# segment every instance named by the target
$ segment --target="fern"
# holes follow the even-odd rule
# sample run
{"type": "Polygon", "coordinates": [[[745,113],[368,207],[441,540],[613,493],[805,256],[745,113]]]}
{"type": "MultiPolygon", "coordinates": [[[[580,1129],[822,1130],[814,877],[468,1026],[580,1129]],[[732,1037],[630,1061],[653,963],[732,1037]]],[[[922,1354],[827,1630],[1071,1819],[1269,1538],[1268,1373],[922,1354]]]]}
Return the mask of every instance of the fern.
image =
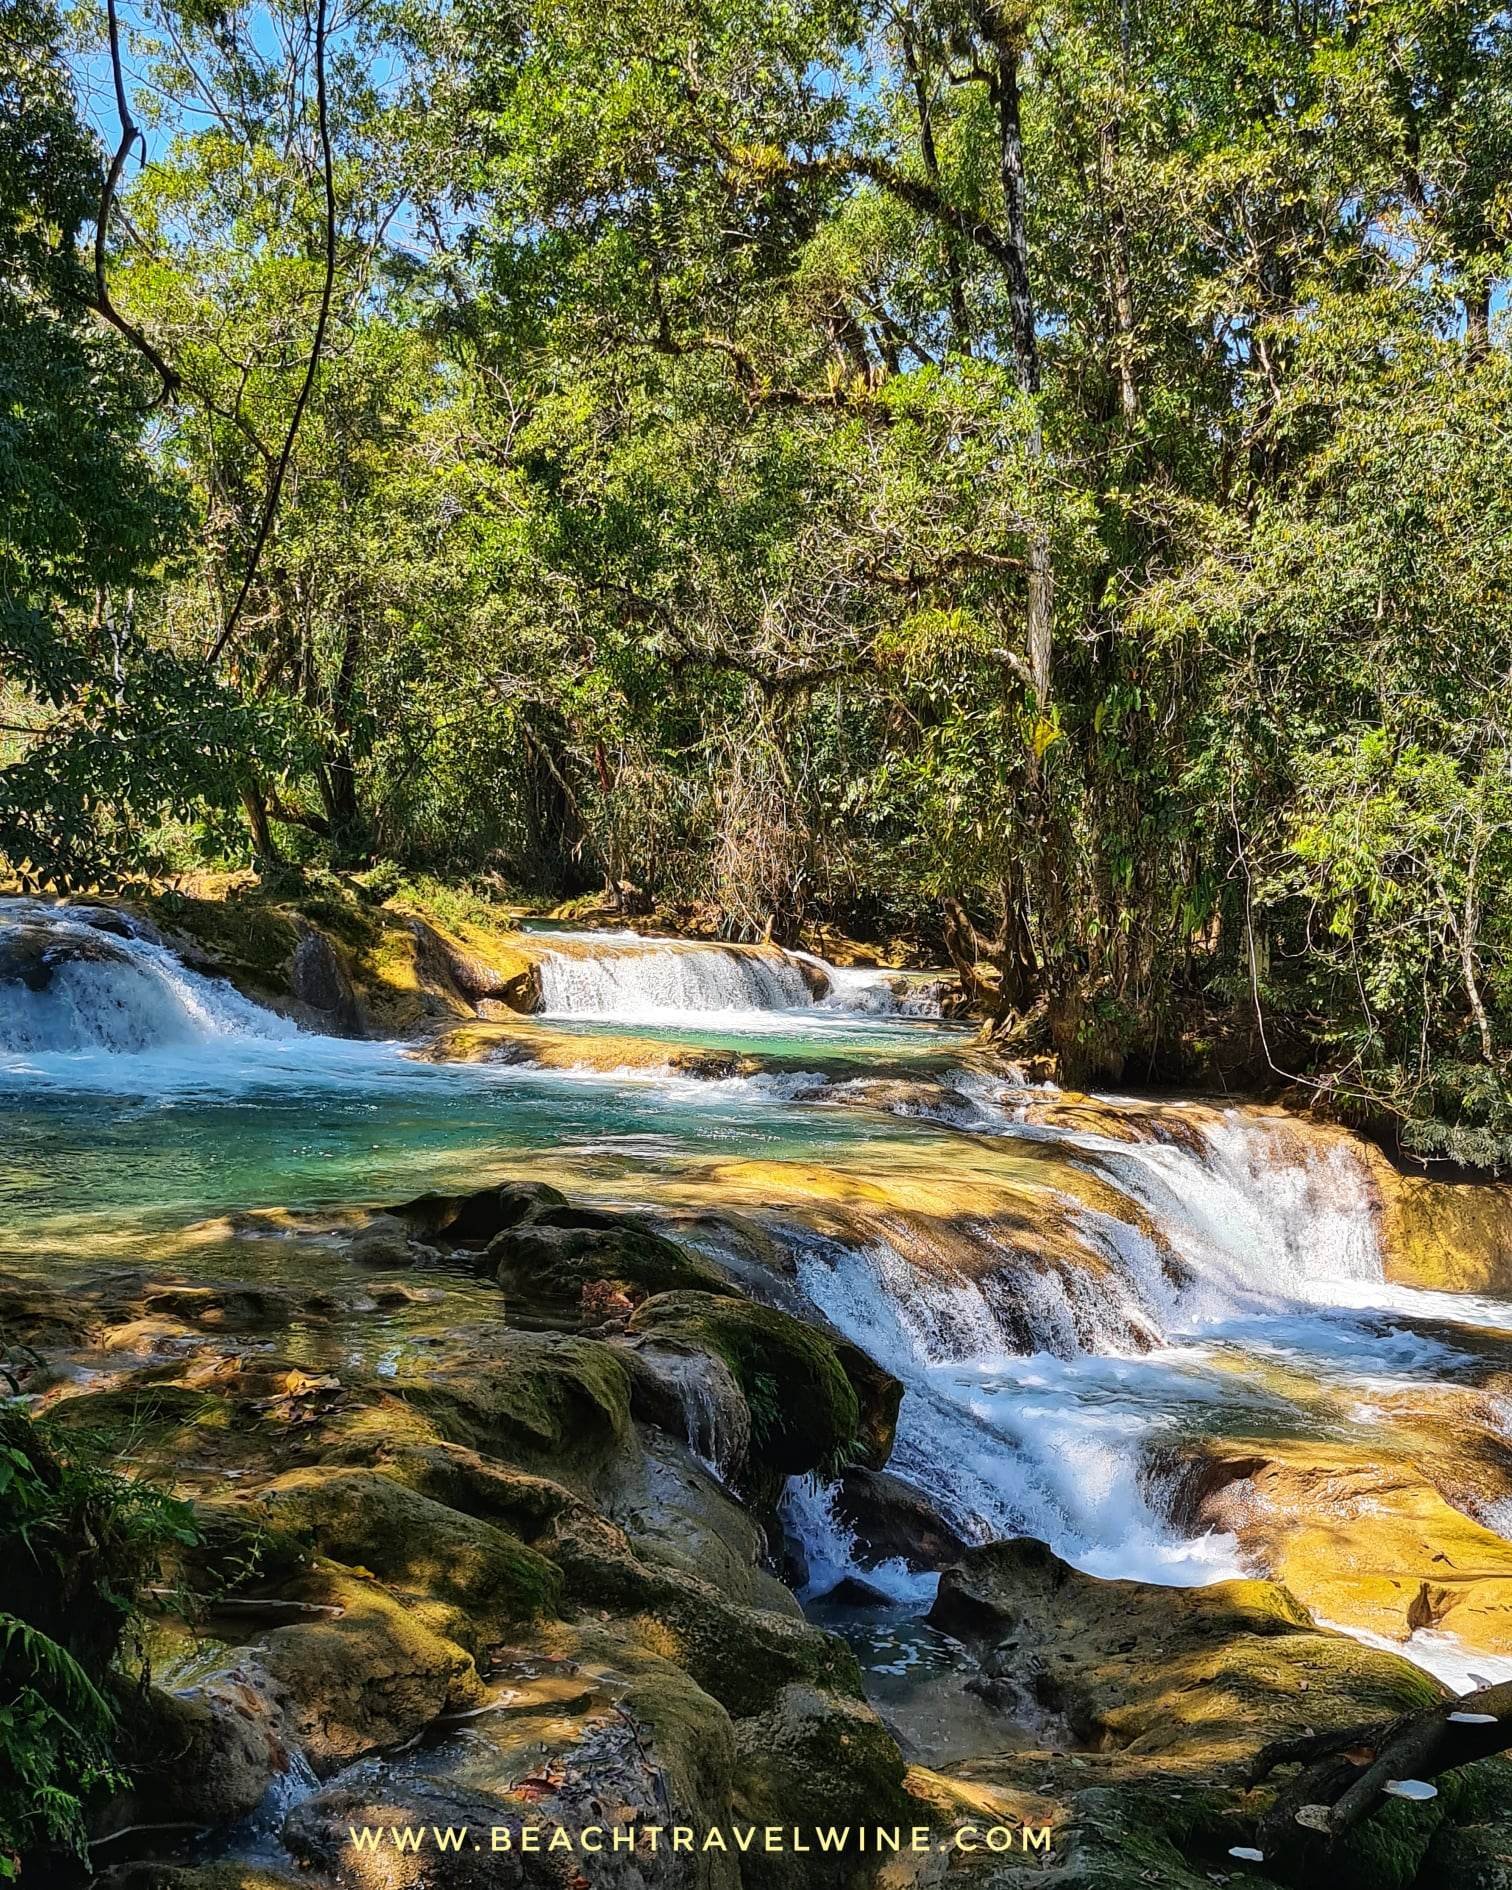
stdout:
{"type": "Polygon", "coordinates": [[[99,1440],[57,1440],[12,1401],[0,1401],[0,1562],[7,1570],[6,1606],[0,1610],[0,1881],[17,1876],[23,1859],[50,1851],[87,1856],[87,1807],[92,1795],[123,1783],[111,1757],[117,1724],[106,1683],[142,1589],[154,1576],[167,1546],[196,1539],[188,1507],[110,1468],[99,1440]]]}

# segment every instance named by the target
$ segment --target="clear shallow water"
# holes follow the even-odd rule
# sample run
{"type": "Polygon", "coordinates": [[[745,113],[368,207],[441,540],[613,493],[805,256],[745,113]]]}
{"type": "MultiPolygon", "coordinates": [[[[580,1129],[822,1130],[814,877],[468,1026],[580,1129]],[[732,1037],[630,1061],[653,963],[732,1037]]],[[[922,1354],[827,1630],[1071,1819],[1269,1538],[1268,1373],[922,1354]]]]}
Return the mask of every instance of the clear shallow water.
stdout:
{"type": "MultiPolygon", "coordinates": [[[[420,1063],[396,1045],[350,1043],[299,1033],[143,940],[107,939],[96,956],[64,960],[45,991],[0,982],[0,1260],[53,1277],[125,1257],[195,1264],[172,1237],[192,1223],[256,1208],[364,1205],[523,1172],[610,1196],[766,1214],[789,1232],[802,1293],[906,1383],[894,1468],[926,1489],[970,1539],[1027,1531],[1092,1573],[1171,1582],[1205,1581],[1238,1571],[1237,1545],[1226,1536],[1183,1537],[1144,1469],[1156,1449],[1202,1437],[1390,1439],[1396,1401],[1476,1383],[1494,1365],[1512,1368],[1512,1309],[1496,1299],[1416,1292],[1384,1282],[1363,1172],[1337,1144],[1301,1157],[1262,1123],[1233,1112],[1177,1139],[1124,1141],[1079,1127],[1025,1122],[1022,1102],[966,1070],[938,1082],[960,1035],[935,1021],[878,1012],[880,982],[864,974],[821,1004],[792,969],[735,972],[747,1008],[730,1006],[730,956],[611,942],[620,963],[607,981],[576,959],[557,996],[582,990],[592,1013],[559,1021],[564,1037],[600,1033],[817,1061],[826,1074],[702,1080],[646,1069],[608,1074],[420,1063]],[[954,1236],[983,1211],[974,1193],[1034,1186],[1073,1216],[1088,1259],[1073,1283],[1023,1264],[1034,1235],[983,1221],[977,1277],[941,1270],[915,1218],[885,1215],[890,1193],[937,1216],[961,1190],[954,1236]],[[994,1244],[1015,1279],[1011,1323],[991,1274],[994,1244]],[[874,1071],[894,1082],[888,1110],[854,1085],[874,1071]],[[893,1079],[912,1058],[928,1081],[914,1092],[893,1079]]],[[[790,1519],[807,1546],[815,1592],[853,1568],[853,1548],[820,1492],[794,1491],[790,1519]]],[[[1495,1664],[1422,1634],[1407,1651],[1449,1676],[1495,1664]]],[[[916,1609],[933,1584],[898,1567],[866,1574],[899,1607],[916,1609]]],[[[296,1264],[262,1242],[258,1269],[296,1264]]],[[[223,1244],[204,1259],[225,1276],[223,1244]]]]}

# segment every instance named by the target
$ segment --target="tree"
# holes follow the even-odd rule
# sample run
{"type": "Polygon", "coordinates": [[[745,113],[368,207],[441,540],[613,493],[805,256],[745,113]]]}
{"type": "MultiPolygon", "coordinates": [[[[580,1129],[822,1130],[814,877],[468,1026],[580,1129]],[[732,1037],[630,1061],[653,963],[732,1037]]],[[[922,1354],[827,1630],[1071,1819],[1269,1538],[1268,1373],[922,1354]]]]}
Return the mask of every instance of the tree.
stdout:
{"type": "Polygon", "coordinates": [[[88,311],[90,280],[77,254],[78,233],[98,202],[100,173],[95,153],[76,116],[59,57],[57,20],[50,8],[23,0],[7,14],[0,82],[0,414],[0,661],[4,661],[8,757],[0,772],[0,852],[25,882],[61,885],[108,881],[130,855],[141,822],[225,793],[226,759],[246,738],[235,704],[207,680],[150,643],[141,621],[144,592],[159,578],[183,531],[182,503],[147,452],[141,427],[150,395],[130,356],[97,329],[88,311]]]}

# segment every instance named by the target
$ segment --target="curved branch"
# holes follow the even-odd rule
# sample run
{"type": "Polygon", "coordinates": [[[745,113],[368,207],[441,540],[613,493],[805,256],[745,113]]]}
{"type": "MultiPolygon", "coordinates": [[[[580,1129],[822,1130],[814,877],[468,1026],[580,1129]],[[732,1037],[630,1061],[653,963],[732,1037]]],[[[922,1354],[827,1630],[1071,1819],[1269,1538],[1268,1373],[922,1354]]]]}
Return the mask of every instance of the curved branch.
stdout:
{"type": "Polygon", "coordinates": [[[157,403],[174,398],[182,386],[182,378],[142,331],[116,308],[110,296],[106,271],[107,244],[114,202],[130,151],[141,135],[129,108],[120,48],[120,33],[116,0],[107,0],[109,52],[121,135],[107,171],[96,221],[93,264],[94,294],[87,304],[122,335],[152,367],[162,383],[157,403]]]}
{"type": "Polygon", "coordinates": [[[236,630],[259,567],[261,558],[273,525],[292,452],[319,367],[333,296],[336,267],[336,204],[326,82],[326,0],[317,0],[314,46],[318,119],[325,204],[325,268],[318,316],[304,377],[291,415],[289,427],[271,477],[262,515],[243,579],[225,623],[205,661],[213,669],[236,630]]]}

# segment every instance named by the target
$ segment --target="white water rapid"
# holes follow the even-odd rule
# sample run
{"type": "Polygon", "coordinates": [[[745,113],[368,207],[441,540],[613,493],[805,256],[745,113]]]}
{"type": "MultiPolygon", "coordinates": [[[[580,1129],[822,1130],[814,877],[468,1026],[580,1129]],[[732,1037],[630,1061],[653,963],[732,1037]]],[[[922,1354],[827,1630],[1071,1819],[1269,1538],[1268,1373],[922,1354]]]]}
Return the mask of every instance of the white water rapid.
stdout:
{"type": "Polygon", "coordinates": [[[110,1056],[135,1056],[164,1049],[204,1047],[218,1040],[250,1039],[263,1044],[295,1035],[294,1025],[240,995],[228,982],[192,972],[163,944],[110,909],[59,908],[21,900],[4,902],[0,922],[0,1052],[26,1058],[97,1052],[110,1056]]]}
{"type": "Polygon", "coordinates": [[[816,956],[768,947],[745,947],[654,938],[623,932],[556,933],[538,961],[542,1016],[548,1019],[595,1019],[628,1024],[725,1026],[747,1029],[771,1028],[795,1012],[820,1022],[824,1013],[869,1017],[939,1016],[939,997],[934,985],[883,971],[835,968],[816,956]]]}
{"type": "MultiPolygon", "coordinates": [[[[1173,1523],[1162,1448],[1224,1434],[1305,1434],[1310,1420],[1276,1384],[1300,1385],[1319,1408],[1343,1408],[1368,1425],[1392,1399],[1473,1374],[1475,1330],[1512,1324],[1504,1304],[1387,1283],[1367,1169],[1345,1142],[1310,1149],[1285,1123],[1231,1109],[1178,1140],[1119,1141],[1078,1130],[1035,1128],[978,1095],[970,1111],[977,1132],[1060,1142],[1084,1152],[1132,1205],[1129,1219],[1082,1210],[1087,1247],[1108,1266],[1085,1285],[1101,1303],[1105,1330],[1133,1330],[1142,1344],[1079,1343],[1058,1276],[1012,1271],[1012,1324],[993,1282],[943,1278],[887,1240],[854,1247],[818,1238],[795,1242],[799,1283],[810,1303],[907,1386],[890,1470],[918,1486],[968,1541],[1031,1534],[1089,1574],[1188,1585],[1249,1573],[1233,1536],[1185,1533],[1173,1523]],[[1141,1209],[1169,1252],[1143,1230],[1141,1209]],[[1033,1344],[1018,1343],[1027,1320],[1033,1344]]],[[[786,1518],[804,1550],[813,1595],[850,1573],[904,1603],[930,1591],[932,1580],[895,1563],[867,1567],[833,1505],[833,1489],[792,1488],[786,1518]]],[[[1512,1679],[1512,1659],[1466,1652],[1449,1632],[1426,1630],[1392,1646],[1463,1691],[1469,1674],[1512,1679]]]]}
{"type": "MultiPolygon", "coordinates": [[[[467,1167],[605,1175],[625,1199],[677,1199],[730,1165],[729,1205],[771,1225],[793,1252],[792,1281],[752,1268],[751,1287],[800,1297],[905,1385],[892,1471],[916,1484],[968,1540],[1029,1533],[1090,1573],[1171,1583],[1208,1582],[1241,1571],[1235,1539],[1176,1526],[1168,1479],[1185,1451],[1230,1438],[1324,1439],[1391,1426],[1414,1398],[1484,1385],[1512,1327],[1512,1308],[1490,1297],[1417,1291],[1386,1280],[1368,1169],[1345,1137],[1311,1135],[1281,1116],[1102,1099],[1085,1107],[950,1064],[950,1032],[915,1016],[938,1001],[927,980],[836,968],[792,954],[593,933],[537,936],[545,1016],[592,1021],[704,1033],[848,1031],[857,1078],[787,1068],[714,1082],[683,1074],[418,1063],[392,1046],[308,1034],[180,962],[158,939],[107,908],[0,903],[0,1086],[15,1149],[8,1172],[10,1221],[92,1211],[113,1222],[131,1205],[178,1222],[278,1201],[348,1202],[467,1167]],[[1032,1204],[1018,1224],[971,1205],[981,1195],[1032,1204]],[[934,1075],[911,1079],[902,1040],[926,1046],[934,1075]],[[137,1101],[102,1113],[100,1096],[137,1101]]],[[[794,1488],[787,1519],[804,1546],[814,1595],[848,1572],[913,1605],[933,1583],[899,1564],[866,1567],[825,1490],[794,1488]]],[[[1403,1650],[1446,1677],[1512,1672],[1512,1661],[1465,1653],[1449,1635],[1418,1632],[1403,1650]]],[[[690,1384],[696,1449],[717,1470],[741,1456],[706,1386],[690,1384]]],[[[1486,1527],[1512,1534],[1511,1500],[1475,1512],[1486,1527]]]]}

